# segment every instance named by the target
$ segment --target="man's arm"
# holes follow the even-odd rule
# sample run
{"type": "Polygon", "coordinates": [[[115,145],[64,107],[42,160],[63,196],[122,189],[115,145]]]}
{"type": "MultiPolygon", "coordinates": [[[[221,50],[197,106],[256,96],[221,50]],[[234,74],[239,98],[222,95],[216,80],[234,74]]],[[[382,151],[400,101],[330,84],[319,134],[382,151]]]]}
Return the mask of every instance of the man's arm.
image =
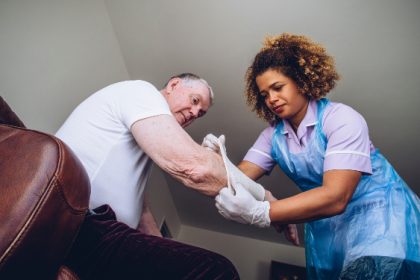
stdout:
{"type": "Polygon", "coordinates": [[[141,216],[139,225],[137,229],[142,232],[146,234],[155,236],[162,237],[162,235],[157,225],[156,221],[151,212],[149,206],[146,196],[144,196],[143,201],[142,214],[141,216]]]}
{"type": "Polygon", "coordinates": [[[226,171],[222,160],[220,156],[197,144],[184,130],[171,115],[160,115],[136,121],[131,127],[131,131],[138,144],[158,166],[188,187],[190,187],[206,195],[213,196],[217,195],[221,188],[227,185],[226,171]]]}

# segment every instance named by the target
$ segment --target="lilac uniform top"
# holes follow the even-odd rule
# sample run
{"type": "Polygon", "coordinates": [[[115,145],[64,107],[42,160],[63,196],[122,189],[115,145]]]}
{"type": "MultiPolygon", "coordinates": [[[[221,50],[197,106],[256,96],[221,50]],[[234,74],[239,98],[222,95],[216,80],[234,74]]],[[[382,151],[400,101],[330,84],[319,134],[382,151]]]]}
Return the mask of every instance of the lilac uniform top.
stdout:
{"type": "MultiPolygon", "coordinates": [[[[360,114],[350,107],[340,103],[330,102],[330,106],[325,109],[322,121],[322,130],[327,138],[327,145],[324,162],[324,172],[335,169],[343,169],[360,171],[365,174],[371,174],[372,170],[370,156],[370,152],[375,149],[369,138],[368,129],[367,125],[364,119],[360,114]]],[[[284,121],[284,133],[286,137],[286,142],[291,153],[297,153],[302,152],[310,140],[317,122],[317,105],[315,100],[311,100],[304,118],[298,128],[297,133],[294,132],[291,125],[288,121],[284,121]]],[[[270,173],[276,163],[271,155],[272,145],[272,138],[275,130],[275,126],[270,126],[262,131],[257,140],[244,157],[245,160],[253,163],[270,173]]]]}

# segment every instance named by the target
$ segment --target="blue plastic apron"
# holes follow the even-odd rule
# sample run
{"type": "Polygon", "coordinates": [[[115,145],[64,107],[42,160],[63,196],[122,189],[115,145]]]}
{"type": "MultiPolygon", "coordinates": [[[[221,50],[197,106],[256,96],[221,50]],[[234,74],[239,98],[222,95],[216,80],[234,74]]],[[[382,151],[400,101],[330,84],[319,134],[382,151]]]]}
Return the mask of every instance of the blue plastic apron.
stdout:
{"type": "MultiPolygon", "coordinates": [[[[377,150],[371,153],[372,175],[363,175],[344,213],[336,216],[310,222],[305,224],[305,246],[307,271],[310,279],[337,279],[346,265],[363,256],[385,256],[394,258],[401,261],[406,260],[413,261],[416,266],[413,271],[417,270],[420,262],[420,200],[408,187],[385,158],[377,150]]],[[[328,99],[322,99],[317,102],[317,121],[313,135],[304,151],[296,154],[290,153],[288,149],[284,132],[284,123],[280,121],[276,128],[272,141],[272,155],[281,168],[299,187],[302,191],[306,191],[321,186],[323,178],[323,165],[327,142],[326,137],[322,130],[322,118],[325,108],[330,105],[328,99]]]]}

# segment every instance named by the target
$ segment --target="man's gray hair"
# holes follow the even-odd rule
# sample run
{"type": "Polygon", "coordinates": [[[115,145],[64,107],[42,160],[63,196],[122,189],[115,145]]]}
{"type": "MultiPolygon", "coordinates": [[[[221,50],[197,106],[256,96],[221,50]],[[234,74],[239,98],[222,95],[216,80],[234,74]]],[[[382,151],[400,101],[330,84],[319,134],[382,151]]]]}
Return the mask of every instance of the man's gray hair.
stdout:
{"type": "Polygon", "coordinates": [[[210,103],[213,104],[214,97],[214,93],[212,88],[208,83],[207,81],[201,78],[197,75],[192,73],[183,73],[175,76],[173,76],[165,83],[164,87],[166,87],[168,85],[169,81],[175,78],[179,78],[180,79],[184,82],[188,83],[189,82],[199,82],[206,86],[209,91],[210,95],[210,103]]]}

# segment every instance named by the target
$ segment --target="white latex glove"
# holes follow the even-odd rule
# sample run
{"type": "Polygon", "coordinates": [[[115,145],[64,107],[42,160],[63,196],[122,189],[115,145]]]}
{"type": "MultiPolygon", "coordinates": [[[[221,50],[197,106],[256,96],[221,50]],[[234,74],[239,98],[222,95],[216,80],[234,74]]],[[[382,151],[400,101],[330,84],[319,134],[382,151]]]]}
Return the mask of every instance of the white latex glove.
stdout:
{"type": "Polygon", "coordinates": [[[221,145],[225,146],[225,136],[223,135],[221,135],[218,139],[215,135],[211,134],[207,134],[203,139],[201,146],[208,148],[213,151],[219,154],[220,154],[220,150],[219,145],[221,145]]]}
{"type": "Polygon", "coordinates": [[[247,176],[229,160],[226,154],[225,141],[224,135],[222,135],[218,138],[212,134],[209,134],[203,139],[202,146],[210,149],[220,154],[224,162],[226,170],[228,177],[228,187],[234,194],[236,190],[235,187],[237,184],[241,184],[255,199],[259,201],[263,201],[265,196],[265,190],[263,186],[257,183],[251,179],[247,176]]]}
{"type": "Polygon", "coordinates": [[[216,197],[216,206],[219,212],[224,218],[245,224],[255,225],[259,227],[269,227],[271,222],[269,215],[270,203],[267,201],[258,201],[240,184],[236,184],[235,187],[236,194],[234,194],[227,188],[223,188],[216,197]]]}

